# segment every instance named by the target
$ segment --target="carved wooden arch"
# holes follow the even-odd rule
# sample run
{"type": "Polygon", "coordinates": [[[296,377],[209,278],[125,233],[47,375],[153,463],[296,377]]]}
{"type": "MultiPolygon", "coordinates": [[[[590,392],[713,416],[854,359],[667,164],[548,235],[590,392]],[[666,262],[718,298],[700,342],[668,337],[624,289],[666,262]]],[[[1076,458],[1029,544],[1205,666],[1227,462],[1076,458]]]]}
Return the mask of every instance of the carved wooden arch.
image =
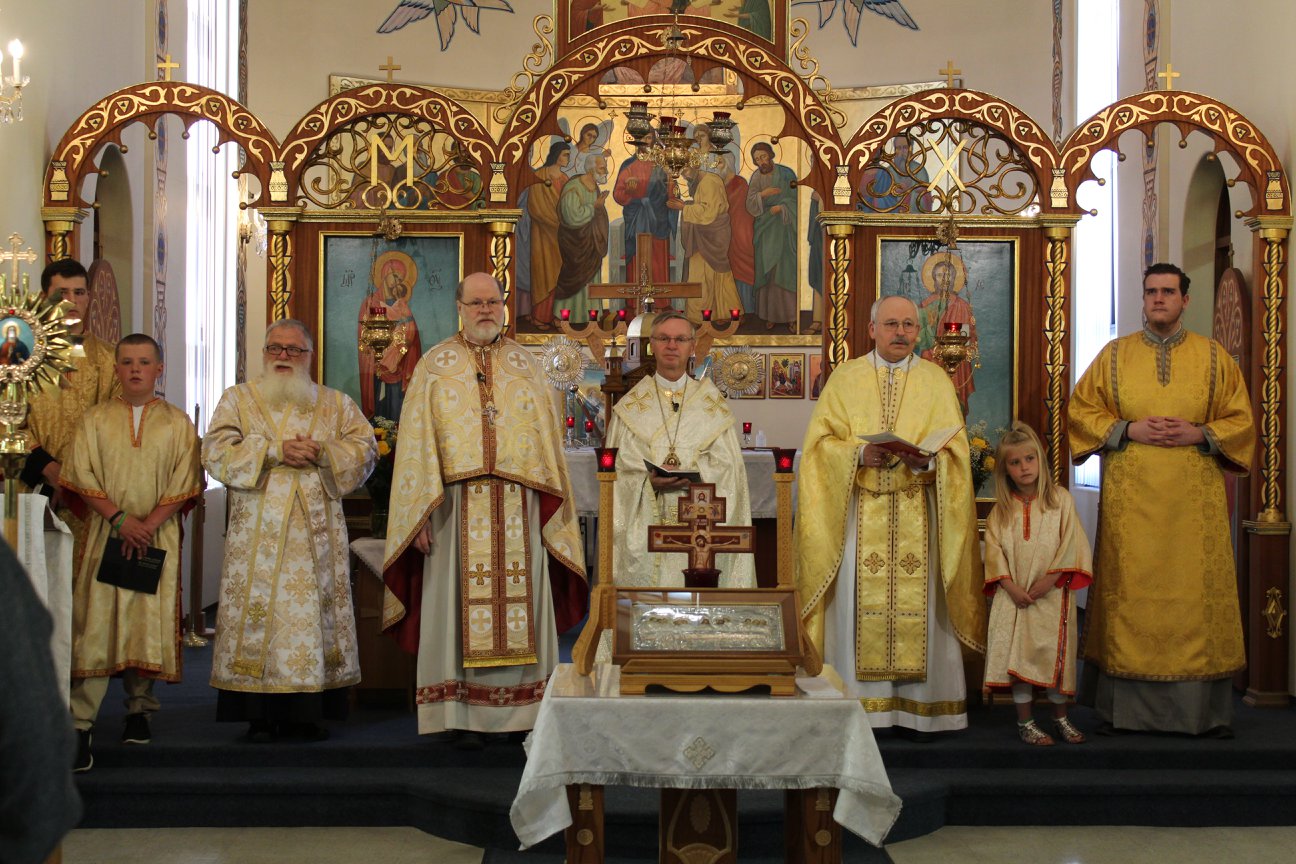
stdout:
{"type": "MultiPolygon", "coordinates": [[[[479,174],[485,180],[491,176],[491,163],[498,161],[496,143],[483,123],[458,102],[435,91],[411,85],[380,83],[345,91],[318,104],[301,118],[286,138],[279,152],[288,190],[298,189],[305,162],[320,143],[339,130],[365,117],[387,114],[400,114],[424,119],[453,134],[463,146],[465,152],[476,161],[479,174]]],[[[259,205],[267,203],[264,189],[262,196],[252,203],[259,205]]]]}
{"type": "MultiPolygon", "coordinates": [[[[638,17],[560,58],[536,78],[520,98],[500,138],[499,156],[505,163],[510,190],[518,189],[523,173],[528,170],[529,147],[539,134],[558,134],[555,115],[563,100],[578,94],[597,97],[597,88],[603,74],[613,66],[646,66],[670,54],[662,47],[661,32],[673,22],[669,16],[638,17]]],[[[682,20],[679,25],[686,38],[678,56],[697,58],[733,71],[744,84],[744,98],[767,94],[785,109],[785,131],[792,125],[816,155],[806,182],[830,199],[832,166],[842,163],[843,146],[830,112],[808,82],[768,49],[743,37],[741,29],[719,22],[707,22],[703,19],[682,20]]]]}
{"type": "Polygon", "coordinates": [[[960,119],[978,124],[1002,135],[1026,156],[1040,192],[1040,206],[1043,212],[1069,212],[1073,205],[1065,187],[1059,196],[1060,177],[1054,173],[1059,164],[1058,152],[1050,138],[1032,117],[1005,100],[979,91],[957,89],[940,89],[894,100],[867,119],[846,143],[845,154],[852,189],[859,187],[864,170],[885,143],[915,124],[943,118],[960,119]]]}
{"type": "Polygon", "coordinates": [[[1250,185],[1253,195],[1252,208],[1242,216],[1291,216],[1289,180],[1272,146],[1258,128],[1234,109],[1209,97],[1186,91],[1148,91],[1113,103],[1077,127],[1063,145],[1059,165],[1066,173],[1066,182],[1073,195],[1081,183],[1094,178],[1091,166],[1093,156],[1102,149],[1117,149],[1118,138],[1127,131],[1136,129],[1148,136],[1157,125],[1168,123],[1177,127],[1183,136],[1194,130],[1209,134],[1216,141],[1216,152],[1227,150],[1236,156],[1241,167],[1241,179],[1250,185]]]}
{"type": "Polygon", "coordinates": [[[101,99],[74,121],[55,149],[47,170],[43,191],[43,205],[48,208],[86,207],[90,204],[80,197],[86,175],[97,171],[92,158],[106,143],[114,143],[123,148],[120,135],[126,127],[138,122],[147,125],[152,136],[161,117],[170,114],[182,117],[186,128],[203,119],[218,127],[220,143],[236,142],[248,157],[243,170],[257,177],[265,188],[279,147],[276,137],[246,107],[222,93],[203,86],[178,82],[152,82],[130,86],[101,99]]]}

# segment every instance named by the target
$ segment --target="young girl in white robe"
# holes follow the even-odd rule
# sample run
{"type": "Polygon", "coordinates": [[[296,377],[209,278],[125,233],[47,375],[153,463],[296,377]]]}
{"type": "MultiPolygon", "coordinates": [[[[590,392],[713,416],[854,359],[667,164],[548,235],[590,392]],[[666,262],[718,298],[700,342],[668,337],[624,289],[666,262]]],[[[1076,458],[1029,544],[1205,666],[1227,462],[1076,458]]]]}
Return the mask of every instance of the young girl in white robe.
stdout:
{"type": "Polygon", "coordinates": [[[1068,492],[1054,484],[1040,440],[1030,426],[1017,422],[1000,439],[993,468],[998,499],[987,521],[985,544],[985,592],[993,598],[989,620],[984,682],[988,690],[1011,690],[1016,709],[1019,738],[1028,745],[1051,746],[1056,741],[1032,719],[1032,704],[1036,687],[1044,689],[1053,709],[1053,726],[1059,738],[1075,745],[1086,738],[1067,718],[1067,698],[1075,694],[1076,640],[1077,636],[1075,592],[1092,582],[1091,549],[1068,492]]]}

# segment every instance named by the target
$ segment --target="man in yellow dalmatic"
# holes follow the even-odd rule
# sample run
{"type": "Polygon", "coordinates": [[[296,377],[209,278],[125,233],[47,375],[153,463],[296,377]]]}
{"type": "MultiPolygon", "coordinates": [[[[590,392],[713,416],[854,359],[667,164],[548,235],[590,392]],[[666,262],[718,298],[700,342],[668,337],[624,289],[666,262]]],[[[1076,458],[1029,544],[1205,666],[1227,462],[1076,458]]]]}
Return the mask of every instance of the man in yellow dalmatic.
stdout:
{"type": "Polygon", "coordinates": [[[489,273],[473,273],[460,282],[456,294],[463,331],[431,348],[418,364],[404,402],[394,468],[384,569],[384,626],[405,650],[417,654],[416,699],[420,734],[459,729],[458,747],[480,749],[484,733],[520,732],[532,728],[549,675],[558,662],[557,634],[575,625],[585,613],[587,593],[582,547],[561,439],[561,423],[552,394],[532,353],[503,335],[504,307],[500,285],[489,273]]]}
{"type": "Polygon", "coordinates": [[[1102,731],[1143,730],[1231,736],[1231,677],[1245,662],[1223,472],[1248,473],[1256,441],[1249,399],[1238,365],[1218,342],[1187,331],[1180,318],[1188,303],[1189,277],[1172,264],[1154,264],[1143,276],[1144,329],[1105,345],[1076,386],[1069,406],[1069,445],[1076,463],[1101,452],[1103,469],[1097,560],[1087,611],[1081,700],[1094,705],[1105,724],[1102,731]]]}
{"type": "MultiPolygon", "coordinates": [[[[640,587],[682,587],[689,558],[685,553],[652,553],[647,550],[648,527],[653,524],[678,524],[678,501],[688,487],[688,480],[650,475],[645,462],[673,471],[697,471],[705,483],[716,484],[716,496],[726,499],[726,525],[751,525],[750,503],[746,472],[733,416],[716,386],[708,379],[694,380],[686,371],[694,346],[695,326],[679,311],[669,310],[654,317],[650,336],[657,368],[654,375],[641,380],[616,404],[608,434],[607,446],[618,448],[614,511],[615,525],[614,567],[617,585],[640,587]]],[[[720,587],[755,587],[754,560],[750,554],[720,554],[716,560],[720,587]]],[[[610,660],[610,633],[605,633],[599,659],[610,660]]]]}
{"type": "Polygon", "coordinates": [[[910,442],[919,442],[935,431],[962,429],[963,419],[952,383],[940,367],[913,354],[918,332],[918,310],[906,297],[884,297],[874,304],[868,329],[876,350],[834,368],[810,419],[798,476],[797,586],[806,628],[843,681],[844,693],[860,699],[874,728],[897,726],[908,737],[929,741],[932,733],[966,728],[967,720],[961,644],[983,653],[986,617],[967,437],[959,432],[931,457],[898,455],[857,436],[888,431],[910,442]]]}
{"type": "Polygon", "coordinates": [[[68,258],[50,263],[41,274],[41,290],[50,301],[68,301],[79,320],[68,328],[74,340],[80,340],[81,352],[73,361],[75,371],[63,373],[57,386],[47,385],[30,402],[28,424],[31,450],[19,479],[31,489],[43,484],[51,489],[51,505],[72,528],[75,541],[74,561],[79,562],[82,555],[83,522],[64,506],[59,480],[63,462],[67,458],[72,440],[87,409],[119,394],[122,388],[114,371],[114,345],[105,343],[87,331],[85,326],[91,298],[86,269],[76,260],[68,258]]]}

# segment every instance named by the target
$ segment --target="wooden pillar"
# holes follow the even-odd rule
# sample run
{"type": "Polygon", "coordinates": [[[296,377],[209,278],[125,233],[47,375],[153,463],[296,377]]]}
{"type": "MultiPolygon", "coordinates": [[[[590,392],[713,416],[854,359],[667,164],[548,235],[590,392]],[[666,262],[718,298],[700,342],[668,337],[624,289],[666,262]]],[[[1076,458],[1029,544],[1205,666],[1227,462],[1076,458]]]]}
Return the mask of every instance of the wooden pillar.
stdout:
{"type": "Polygon", "coordinates": [[[74,247],[78,227],[85,217],[87,211],[78,208],[62,207],[43,207],[40,213],[45,224],[46,240],[46,261],[51,262],[71,257],[71,251],[74,247]]]}
{"type": "Polygon", "coordinates": [[[268,208],[261,208],[262,215],[266,218],[269,235],[269,295],[270,305],[268,317],[271,323],[292,317],[289,308],[293,290],[290,268],[292,259],[292,231],[301,212],[300,208],[268,208]]]}
{"type": "Polygon", "coordinates": [[[507,221],[491,221],[488,226],[492,236],[491,256],[492,272],[501,288],[505,312],[504,327],[507,331],[511,318],[508,304],[512,291],[512,285],[510,264],[512,260],[512,238],[515,228],[514,223],[507,221]]]}
{"type": "Polygon", "coordinates": [[[839,791],[831,788],[791,789],[785,792],[785,861],[800,864],[824,864],[841,861],[842,836],[841,827],[833,820],[833,812],[839,791]]]}
{"type": "Polygon", "coordinates": [[[1044,297],[1043,324],[1046,389],[1044,402],[1046,423],[1044,431],[1054,482],[1066,486],[1071,485],[1063,481],[1064,468],[1069,465],[1066,442],[1066,409],[1069,386],[1067,355],[1068,328],[1067,323],[1067,310],[1069,291],[1069,261],[1072,227],[1075,220],[1071,219],[1065,224],[1046,225],[1044,230],[1047,241],[1045,268],[1048,276],[1044,297]]]}
{"type": "Polygon", "coordinates": [[[1286,475],[1282,460],[1287,438],[1283,426],[1286,410],[1283,391],[1284,375],[1286,245],[1292,223],[1291,217],[1257,217],[1248,223],[1257,238],[1257,261],[1261,263],[1260,314],[1252,317],[1260,322],[1258,350],[1253,352],[1252,382],[1256,382],[1251,397],[1259,441],[1249,510],[1256,516],[1244,521],[1249,602],[1244,614],[1247,618],[1249,679],[1244,701],[1255,707],[1287,707],[1290,702],[1288,683],[1288,652],[1291,602],[1288,589],[1291,524],[1285,514],[1282,497],[1286,475]]]}
{"type": "Polygon", "coordinates": [[[824,369],[826,377],[833,367],[850,359],[849,336],[849,318],[847,308],[850,292],[849,268],[851,261],[850,241],[854,233],[854,226],[850,224],[829,223],[824,226],[829,236],[829,250],[832,274],[828,295],[827,325],[825,334],[824,369]]]}
{"type": "Polygon", "coordinates": [[[693,864],[700,861],[709,864],[735,864],[737,860],[738,829],[736,789],[690,789],[662,788],[659,821],[659,863],[664,864],[693,864]]]}

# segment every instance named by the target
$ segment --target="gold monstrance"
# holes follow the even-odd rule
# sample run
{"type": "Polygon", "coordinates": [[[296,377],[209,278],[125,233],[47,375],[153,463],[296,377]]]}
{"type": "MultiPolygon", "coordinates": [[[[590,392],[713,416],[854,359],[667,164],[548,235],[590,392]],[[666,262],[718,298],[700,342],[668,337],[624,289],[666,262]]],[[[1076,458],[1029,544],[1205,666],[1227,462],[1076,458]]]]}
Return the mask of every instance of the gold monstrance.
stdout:
{"type": "Polygon", "coordinates": [[[50,303],[41,293],[29,291],[29,276],[19,273],[19,261],[35,262],[38,256],[30,247],[21,253],[22,238],[15,233],[9,236],[10,251],[0,253],[0,261],[12,261],[9,277],[0,274],[0,424],[4,427],[0,440],[0,466],[4,473],[4,537],[16,551],[18,540],[17,507],[17,476],[29,451],[25,427],[29,397],[46,382],[57,387],[61,373],[73,371],[74,346],[68,328],[80,319],[67,316],[73,307],[65,302],[50,303]]]}

